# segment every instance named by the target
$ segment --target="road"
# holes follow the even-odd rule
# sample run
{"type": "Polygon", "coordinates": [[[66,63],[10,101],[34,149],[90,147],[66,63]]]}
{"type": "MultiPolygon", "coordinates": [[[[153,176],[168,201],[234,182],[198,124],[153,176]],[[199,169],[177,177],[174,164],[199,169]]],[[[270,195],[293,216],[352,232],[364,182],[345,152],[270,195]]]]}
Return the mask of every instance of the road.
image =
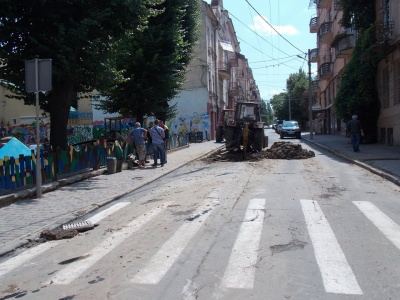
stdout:
{"type": "MultiPolygon", "coordinates": [[[[331,154],[313,148],[300,140],[294,139],[290,141],[315,152],[316,157],[304,160],[268,160],[239,162],[198,160],[107,206],[84,217],[100,225],[69,240],[46,242],[12,257],[3,258],[0,262],[0,299],[22,298],[29,299],[297,299],[400,299],[400,226],[399,187],[365,170],[341,160],[331,154]]],[[[270,145],[278,140],[278,135],[268,130],[270,145]]]]}

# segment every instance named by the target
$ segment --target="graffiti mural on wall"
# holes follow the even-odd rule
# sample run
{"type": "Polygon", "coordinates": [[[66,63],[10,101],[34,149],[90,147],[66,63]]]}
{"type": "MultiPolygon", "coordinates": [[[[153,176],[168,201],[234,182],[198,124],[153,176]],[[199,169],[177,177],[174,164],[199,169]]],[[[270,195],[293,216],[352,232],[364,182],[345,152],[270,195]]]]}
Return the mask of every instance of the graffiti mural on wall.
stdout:
{"type": "Polygon", "coordinates": [[[192,133],[203,132],[203,137],[205,138],[209,136],[210,128],[210,120],[209,115],[205,113],[203,114],[194,113],[193,115],[185,116],[179,116],[174,119],[167,122],[167,125],[170,129],[173,134],[185,133],[188,132],[192,133]]]}
{"type": "MultiPolygon", "coordinates": [[[[210,127],[210,120],[209,115],[205,113],[203,114],[194,113],[193,115],[183,116],[179,116],[173,120],[169,120],[165,123],[170,129],[171,134],[179,135],[181,133],[190,133],[203,132],[204,139],[209,135],[210,127]]],[[[67,127],[68,139],[68,143],[70,145],[86,141],[100,138],[101,134],[105,134],[105,128],[104,121],[96,121],[89,125],[71,125],[67,127]]],[[[35,144],[35,140],[36,132],[34,124],[28,125],[17,125],[12,127],[2,124],[0,127],[0,137],[11,136],[18,138],[22,142],[28,145],[31,144],[35,144]]],[[[135,122],[135,118],[124,118],[121,122],[121,134],[124,138],[134,126],[135,122]]],[[[50,140],[50,123],[40,125],[40,141],[50,140]]],[[[145,119],[145,127],[147,127],[150,121],[154,121],[155,117],[149,117],[145,119]]]]}

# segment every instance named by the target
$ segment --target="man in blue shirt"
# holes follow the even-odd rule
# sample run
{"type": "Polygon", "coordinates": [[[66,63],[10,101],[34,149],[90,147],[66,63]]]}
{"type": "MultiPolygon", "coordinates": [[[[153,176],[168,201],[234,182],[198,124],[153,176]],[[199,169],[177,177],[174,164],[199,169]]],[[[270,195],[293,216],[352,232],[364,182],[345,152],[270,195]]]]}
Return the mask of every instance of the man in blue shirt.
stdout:
{"type": "Polygon", "coordinates": [[[132,139],[134,143],[138,157],[139,161],[139,167],[144,169],[145,165],[145,154],[146,156],[145,140],[147,137],[146,133],[146,129],[142,128],[140,123],[136,121],[135,126],[135,128],[129,133],[128,138],[132,139]]]}
{"type": "Polygon", "coordinates": [[[164,140],[165,136],[164,131],[159,125],[159,120],[155,120],[154,122],[154,126],[150,129],[150,134],[152,139],[153,151],[153,156],[154,162],[153,167],[157,167],[157,161],[158,157],[160,157],[161,165],[161,167],[163,167],[165,162],[165,157],[164,140]]]}

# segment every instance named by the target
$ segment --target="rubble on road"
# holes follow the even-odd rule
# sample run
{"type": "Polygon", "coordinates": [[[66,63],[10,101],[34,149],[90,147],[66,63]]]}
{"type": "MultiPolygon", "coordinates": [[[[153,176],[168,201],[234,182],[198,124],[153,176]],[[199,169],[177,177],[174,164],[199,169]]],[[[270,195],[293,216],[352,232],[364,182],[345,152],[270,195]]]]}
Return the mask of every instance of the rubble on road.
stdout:
{"type": "Polygon", "coordinates": [[[296,144],[292,142],[276,142],[268,149],[260,153],[255,154],[261,158],[274,159],[305,159],[315,157],[315,153],[310,150],[302,149],[301,144],[296,144]]]}
{"type": "MultiPolygon", "coordinates": [[[[246,154],[247,160],[252,161],[258,161],[264,159],[305,159],[315,157],[315,153],[310,150],[302,149],[301,144],[297,144],[292,142],[282,142],[276,142],[269,148],[261,152],[255,152],[246,154]]],[[[224,150],[213,154],[203,159],[209,163],[217,161],[230,161],[228,162],[237,161],[243,161],[243,155],[242,151],[228,151],[224,150]]]]}

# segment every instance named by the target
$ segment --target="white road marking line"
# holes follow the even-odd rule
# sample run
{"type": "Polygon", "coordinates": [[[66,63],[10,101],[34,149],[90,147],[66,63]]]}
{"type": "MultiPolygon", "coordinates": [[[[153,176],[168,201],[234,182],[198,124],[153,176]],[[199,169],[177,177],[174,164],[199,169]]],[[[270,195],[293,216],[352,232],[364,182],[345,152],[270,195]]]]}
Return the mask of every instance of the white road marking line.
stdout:
{"type": "Polygon", "coordinates": [[[85,220],[91,222],[92,224],[96,224],[97,223],[101,220],[109,216],[115,212],[121,209],[126,206],[132,204],[129,202],[119,202],[121,203],[116,203],[116,204],[110,207],[91,217],[85,220]]]}
{"type": "Polygon", "coordinates": [[[238,288],[249,289],[253,288],[255,273],[255,266],[257,262],[258,252],[265,212],[264,213],[266,199],[251,199],[246,211],[245,216],[236,240],[229,259],[228,265],[221,282],[221,286],[229,288],[238,288]]]}
{"type": "Polygon", "coordinates": [[[320,270],[326,292],[330,293],[345,294],[363,294],[363,293],[351,268],[348,263],[346,258],[334,234],[317,201],[300,199],[307,226],[314,249],[315,256],[320,270]]]}
{"type": "Polygon", "coordinates": [[[118,246],[133,234],[167,208],[170,203],[164,203],[163,206],[152,209],[151,211],[137,218],[124,227],[120,230],[114,233],[90,251],[83,255],[83,259],[70,264],[55,275],[48,284],[69,284],[98,261],[118,246]]]}
{"type": "Polygon", "coordinates": [[[48,241],[50,242],[43,243],[36,246],[27,250],[20,254],[14,257],[9,259],[0,265],[0,277],[1,277],[5,274],[18,267],[31,260],[31,259],[53,247],[57,246],[60,242],[58,241],[48,241]]]}
{"type": "Polygon", "coordinates": [[[371,203],[366,201],[352,201],[361,211],[380,231],[400,250],[400,226],[391,219],[384,213],[371,203]]]}
{"type": "MultiPolygon", "coordinates": [[[[33,258],[50,249],[58,245],[61,241],[48,241],[50,242],[43,243],[25,251],[17,256],[11,258],[0,265],[0,277],[14,269],[22,265],[33,258]]],[[[116,204],[105,210],[97,214],[86,220],[86,221],[90,221],[94,224],[98,223],[101,220],[122,208],[130,204],[130,202],[122,202],[116,204]]]]}
{"type": "Polygon", "coordinates": [[[193,220],[185,222],[174,234],[171,238],[162,245],[158,252],[154,254],[147,265],[137,273],[131,281],[132,283],[143,284],[155,284],[159,283],[194,236],[204,224],[206,220],[209,216],[212,205],[217,205],[219,202],[218,194],[217,190],[210,193],[206,198],[208,201],[193,214],[193,220]]]}

